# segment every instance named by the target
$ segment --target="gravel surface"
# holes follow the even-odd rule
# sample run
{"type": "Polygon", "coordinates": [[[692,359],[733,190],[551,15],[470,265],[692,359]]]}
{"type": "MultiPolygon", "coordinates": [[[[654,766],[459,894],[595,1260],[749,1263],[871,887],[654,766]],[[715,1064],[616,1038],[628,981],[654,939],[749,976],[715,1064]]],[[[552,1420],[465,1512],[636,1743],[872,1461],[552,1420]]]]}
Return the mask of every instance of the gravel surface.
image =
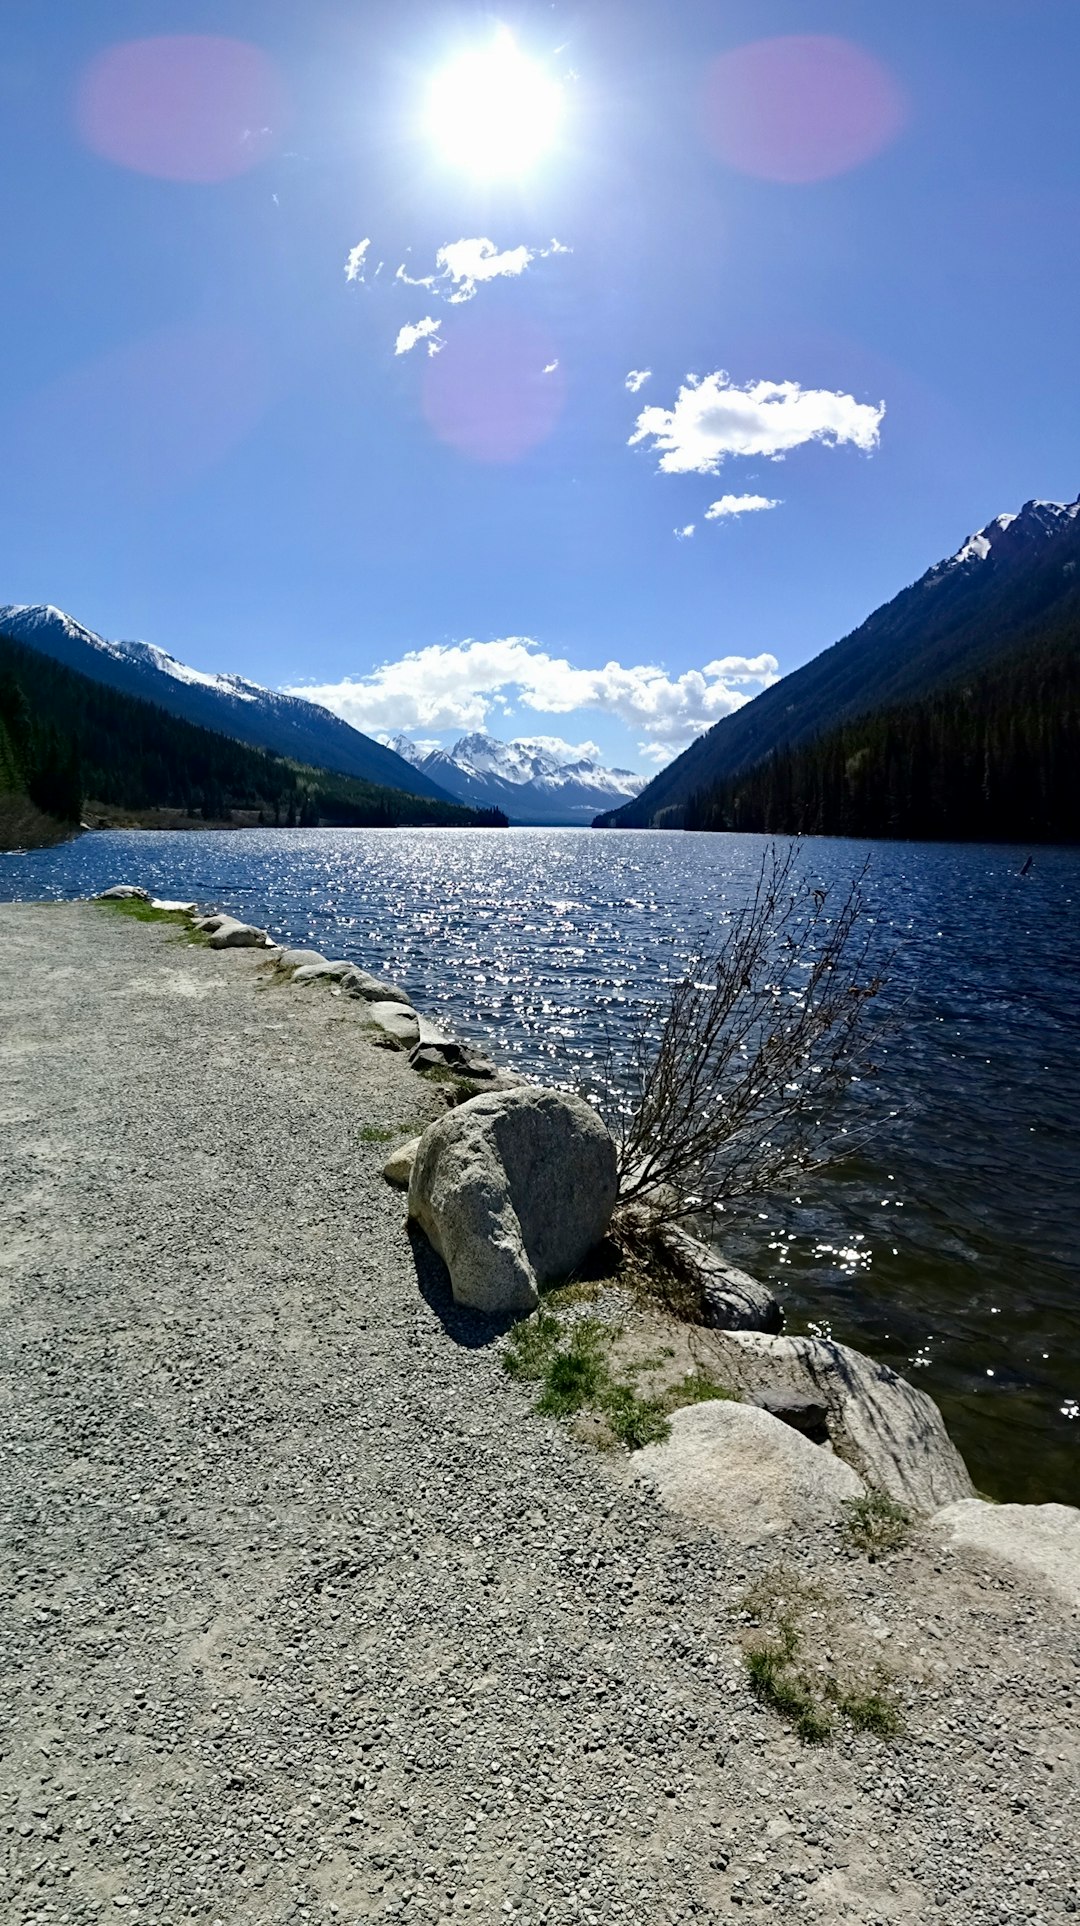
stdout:
{"type": "Polygon", "coordinates": [[[441,1103],[399,1056],[375,1047],[355,1003],[272,982],[256,953],[215,953],[78,903],[0,909],[0,1290],[3,1294],[0,1654],[0,1910],[11,1922],[428,1920],[642,1922],[697,1920],[1050,1921],[1077,1912],[1080,1753],[1077,1619],[1011,1574],[924,1541],[880,1564],[852,1553],[837,1531],[783,1551],[838,1586],[852,1620],[894,1665],[905,1701],[908,1734],[893,1744],[852,1732],[813,1750],[749,1695],[741,1661],[739,1599],[776,1553],[734,1553],[633,1486],[633,1460],[595,1453],[531,1410],[527,1389],[506,1379],[491,1330],[452,1309],[442,1268],[404,1232],[402,1199],[380,1179],[387,1146],[364,1131],[413,1132],[441,1103]]]}

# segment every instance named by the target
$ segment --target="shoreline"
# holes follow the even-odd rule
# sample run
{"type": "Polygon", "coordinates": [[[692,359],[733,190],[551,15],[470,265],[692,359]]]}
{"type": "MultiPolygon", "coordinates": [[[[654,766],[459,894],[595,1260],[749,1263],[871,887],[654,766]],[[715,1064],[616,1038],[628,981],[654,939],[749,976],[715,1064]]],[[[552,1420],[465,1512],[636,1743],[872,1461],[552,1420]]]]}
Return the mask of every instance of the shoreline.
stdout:
{"type": "Polygon", "coordinates": [[[744,1547],[667,1508],[627,1457],[598,1452],[534,1411],[531,1391],[502,1370],[502,1341],[451,1300],[440,1265],[403,1231],[401,1198],[381,1178],[391,1132],[444,1113],[441,1099],[327,990],[275,984],[257,950],[214,951],[83,903],[0,907],[0,1009],[8,1123],[0,1146],[7,1316],[1,1365],[10,1439],[0,1495],[14,1557],[2,1614],[10,1719],[0,1747],[0,1794],[13,1829],[2,1891],[18,1919],[68,1915],[81,1926],[114,1907],[169,1926],[187,1916],[330,1925],[369,1919],[670,1922],[719,1917],[942,1921],[947,1926],[995,1926],[1075,1904],[1076,1613],[1030,1574],[921,1528],[901,1550],[870,1561],[833,1529],[744,1547]],[[743,1659],[747,1593],[784,1563],[843,1603],[846,1629],[896,1674],[906,1732],[890,1743],[846,1725],[821,1753],[753,1693],[743,1659]]]}

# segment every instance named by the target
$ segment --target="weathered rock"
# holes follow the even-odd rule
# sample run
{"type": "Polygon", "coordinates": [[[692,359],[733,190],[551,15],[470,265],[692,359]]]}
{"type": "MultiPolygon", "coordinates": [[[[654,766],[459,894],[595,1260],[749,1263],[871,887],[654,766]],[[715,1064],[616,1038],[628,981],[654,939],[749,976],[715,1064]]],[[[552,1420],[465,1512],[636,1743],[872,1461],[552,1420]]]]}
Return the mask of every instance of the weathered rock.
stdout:
{"type": "Polygon", "coordinates": [[[264,930],[229,917],[222,917],[209,935],[209,946],[214,949],[261,947],[267,943],[267,934],[264,930]]]}
{"type": "Polygon", "coordinates": [[[512,1077],[510,1073],[502,1072],[494,1062],[453,1039],[433,1039],[425,1035],[425,1028],[422,1022],[419,1045],[410,1055],[410,1064],[419,1071],[449,1068],[462,1077],[479,1082],[517,1083],[521,1080],[512,1077]]]}
{"type": "Polygon", "coordinates": [[[726,1400],[716,1400],[676,1410],[671,1419],[671,1438],[665,1443],[645,1447],[633,1458],[636,1475],[653,1485],[664,1503],[675,1512],[720,1531],[727,1538],[747,1547],[789,1530],[819,1531],[840,1518],[843,1501],[865,1495],[865,1486],[854,1470],[827,1448],[815,1444],[759,1407],[726,1400]]]}
{"type": "Polygon", "coordinates": [[[964,1462],[949,1438],[936,1403],[889,1368],[835,1341],[805,1337],[774,1337],[751,1331],[717,1333],[710,1346],[724,1380],[750,1400],[765,1392],[824,1405],[828,1434],[836,1450],[868,1484],[884,1491],[919,1515],[927,1515],[956,1500],[975,1495],[964,1462]]]}
{"type": "Polygon", "coordinates": [[[712,1328],[724,1330],[752,1330],[777,1333],[783,1328],[783,1311],[780,1301],[771,1287],[726,1262],[716,1249],[677,1226],[665,1226],[659,1234],[660,1247],[678,1267],[685,1267],[700,1285],[706,1322],[712,1328]]]}
{"type": "Polygon", "coordinates": [[[303,948],[283,948],[274,957],[275,967],[283,971],[293,970],[312,965],[325,963],[326,959],[319,952],[303,948]]]}
{"type": "Polygon", "coordinates": [[[822,1444],[828,1440],[827,1408],[823,1403],[782,1391],[762,1391],[748,1401],[817,1442],[822,1444]]]}
{"type": "Polygon", "coordinates": [[[382,980],[358,967],[352,965],[340,982],[344,992],[359,999],[374,1002],[396,1002],[411,1007],[410,999],[406,992],[394,983],[382,980]]]}
{"type": "Polygon", "coordinates": [[[383,1175],[386,1180],[397,1187],[405,1188],[409,1184],[414,1163],[421,1139],[416,1136],[392,1152],[383,1167],[383,1175]]]}
{"type": "Polygon", "coordinates": [[[293,971],[292,982],[297,985],[302,985],[318,980],[340,981],[354,967],[346,960],[328,960],[320,958],[319,960],[302,964],[293,971]]]}
{"type": "Polygon", "coordinates": [[[1074,1609],[1080,1609],[1080,1509],[1056,1503],[1038,1505],[992,1504],[976,1498],[956,1502],[935,1513],[930,1526],[950,1542],[1003,1562],[1025,1575],[1034,1574],[1074,1609]]]}
{"type": "Polygon", "coordinates": [[[419,1017],[411,1007],[390,1001],[381,1001],[367,1003],[366,1015],[381,1031],[405,1047],[412,1047],[417,1043],[419,1035],[419,1017]]]}
{"type": "Polygon", "coordinates": [[[482,1094],[457,1107],[423,1134],[410,1181],[409,1212],[447,1264],[456,1301],[490,1313],[529,1310],[537,1303],[539,1285],[571,1274],[606,1232],[617,1193],[615,1145],[599,1117],[582,1099],[551,1090],[521,1088],[482,1094]]]}
{"type": "Polygon", "coordinates": [[[138,900],[149,903],[151,899],[148,892],[140,887],[128,885],[115,885],[99,893],[96,899],[100,901],[121,900],[138,900]]]}

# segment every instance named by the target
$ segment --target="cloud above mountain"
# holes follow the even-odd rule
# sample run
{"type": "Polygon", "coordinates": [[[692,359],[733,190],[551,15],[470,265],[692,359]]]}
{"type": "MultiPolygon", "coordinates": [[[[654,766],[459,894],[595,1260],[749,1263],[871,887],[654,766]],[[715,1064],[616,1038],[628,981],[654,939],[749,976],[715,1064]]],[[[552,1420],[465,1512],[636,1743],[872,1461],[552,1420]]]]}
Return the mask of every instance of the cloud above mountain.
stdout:
{"type": "Polygon", "coordinates": [[[789,451],[815,441],[833,448],[847,443],[867,453],[877,446],[885,407],[861,403],[847,393],[802,388],[798,382],[756,381],[738,387],[722,369],[704,378],[688,375],[670,409],[651,404],[640,412],[628,445],[646,444],[658,459],[658,471],[669,474],[716,474],[726,459],[737,457],[781,458],[789,451]]]}
{"type": "Polygon", "coordinates": [[[774,655],[725,656],[673,677],[657,664],[624,665],[613,660],[595,668],[580,668],[544,650],[532,638],[513,636],[492,640],[433,645],[409,652],[362,677],[293,688],[290,692],[320,703],[363,732],[374,735],[393,730],[484,730],[491,715],[506,716],[519,706],[547,716],[592,710],[617,720],[637,734],[639,755],[661,764],[682,750],[694,737],[778,679],[778,664],[774,655]]]}

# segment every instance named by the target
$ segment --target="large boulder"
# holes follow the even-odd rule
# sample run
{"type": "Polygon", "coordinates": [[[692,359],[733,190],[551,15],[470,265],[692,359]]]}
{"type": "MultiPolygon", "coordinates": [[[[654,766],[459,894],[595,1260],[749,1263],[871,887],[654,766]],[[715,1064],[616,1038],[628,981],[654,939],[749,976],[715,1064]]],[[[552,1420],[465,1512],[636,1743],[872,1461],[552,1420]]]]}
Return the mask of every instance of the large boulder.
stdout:
{"type": "Polygon", "coordinates": [[[318,952],[304,948],[297,947],[293,948],[282,948],[275,953],[273,960],[276,968],[283,971],[290,971],[305,967],[324,964],[327,960],[318,952]]]}
{"type": "Polygon", "coordinates": [[[103,901],[122,900],[137,900],[148,903],[151,901],[149,893],[141,887],[128,885],[116,885],[108,888],[98,894],[97,900],[103,901]]]}
{"type": "Polygon", "coordinates": [[[954,1503],[940,1510],[931,1521],[932,1528],[953,1546],[963,1547],[1011,1567],[1014,1575],[1035,1576],[1073,1608],[1080,1611],[1080,1509],[1056,1503],[1034,1505],[989,1503],[975,1498],[954,1503]]]}
{"type": "Polygon", "coordinates": [[[406,992],[397,985],[389,981],[385,981],[356,966],[352,966],[341,978],[341,989],[351,996],[369,1002],[397,1002],[407,1006],[411,1004],[406,992]]]}
{"type": "Polygon", "coordinates": [[[383,1033],[405,1048],[411,1048],[418,1043],[420,1023],[416,1012],[411,1007],[390,1001],[381,1001],[367,1004],[365,1015],[383,1033]]]}
{"type": "Polygon", "coordinates": [[[318,960],[302,964],[293,971],[292,982],[297,985],[302,985],[318,980],[340,981],[354,967],[346,960],[328,960],[320,958],[318,960]]]}
{"type": "Polygon", "coordinates": [[[216,950],[236,948],[264,947],[269,939],[265,930],[227,916],[219,919],[212,919],[217,925],[208,934],[209,947],[216,950]]]}
{"type": "Polygon", "coordinates": [[[830,1451],[756,1406],[725,1400],[715,1400],[678,1409],[671,1418],[671,1436],[665,1443],[646,1446],[633,1459],[636,1475],[652,1485],[670,1510],[720,1531],[726,1538],[746,1547],[790,1531],[819,1531],[841,1518],[843,1501],[865,1495],[866,1486],[851,1467],[830,1451]]]}
{"type": "Polygon", "coordinates": [[[723,1381],[751,1401],[766,1393],[774,1399],[824,1407],[827,1434],[837,1452],[872,1486],[885,1492],[918,1515],[927,1516],[946,1504],[974,1496],[974,1488],[962,1459],[949,1438],[936,1403],[889,1368],[835,1341],[805,1337],[775,1337],[748,1330],[717,1333],[710,1342],[710,1354],[723,1381]]]}
{"type": "Polygon", "coordinates": [[[423,1133],[410,1180],[408,1211],[448,1266],[455,1300],[491,1314],[532,1310],[537,1303],[540,1285],[569,1276],[605,1234],[617,1195],[616,1148],[600,1118],[582,1099],[551,1090],[520,1088],[478,1095],[457,1107],[423,1133]]]}

